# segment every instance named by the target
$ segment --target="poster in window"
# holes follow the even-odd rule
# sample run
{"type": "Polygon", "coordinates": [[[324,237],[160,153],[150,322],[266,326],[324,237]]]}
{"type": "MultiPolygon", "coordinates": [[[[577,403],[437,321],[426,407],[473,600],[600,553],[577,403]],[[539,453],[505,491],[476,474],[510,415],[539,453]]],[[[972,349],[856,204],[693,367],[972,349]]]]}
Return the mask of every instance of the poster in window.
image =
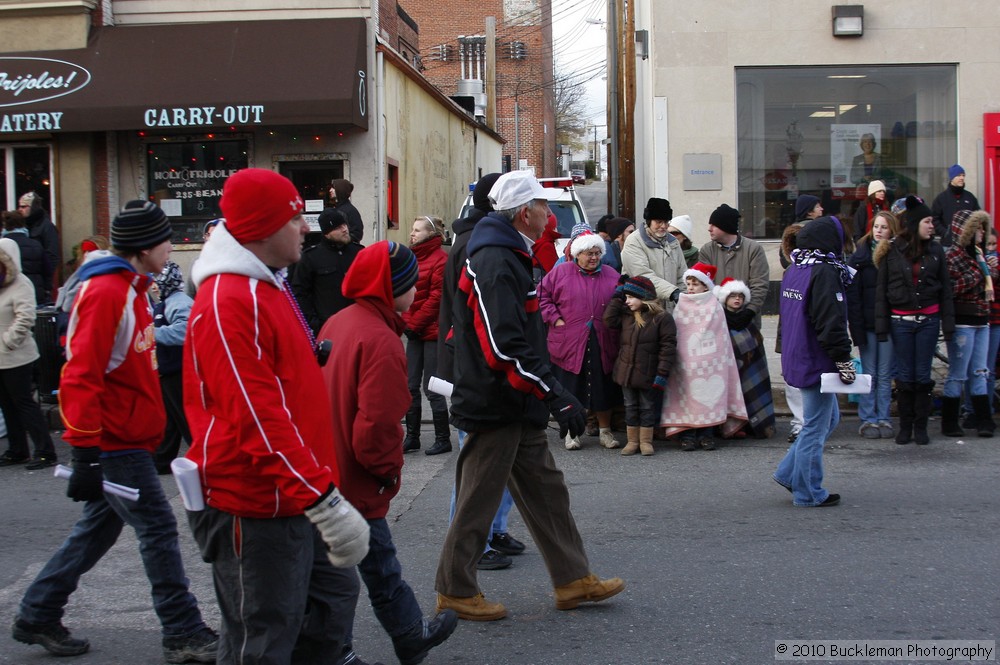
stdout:
{"type": "Polygon", "coordinates": [[[882,164],[879,149],[881,142],[881,124],[838,124],[831,126],[830,150],[831,158],[831,186],[838,188],[852,188],[863,185],[881,177],[882,164]]]}
{"type": "Polygon", "coordinates": [[[149,192],[161,206],[180,213],[171,216],[176,221],[180,218],[211,219],[220,215],[219,202],[225,180],[238,170],[247,166],[247,142],[243,140],[201,141],[172,141],[146,146],[149,165],[149,192]]]}

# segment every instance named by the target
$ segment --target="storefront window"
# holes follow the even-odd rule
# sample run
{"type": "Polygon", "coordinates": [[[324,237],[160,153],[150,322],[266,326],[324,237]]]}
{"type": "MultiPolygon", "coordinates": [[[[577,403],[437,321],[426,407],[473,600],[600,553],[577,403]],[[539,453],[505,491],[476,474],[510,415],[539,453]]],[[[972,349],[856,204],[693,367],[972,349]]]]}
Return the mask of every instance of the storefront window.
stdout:
{"type": "Polygon", "coordinates": [[[857,206],[866,199],[868,183],[877,178],[885,183],[889,201],[913,193],[930,200],[946,185],[946,170],[957,158],[957,127],[956,72],[953,65],[910,66],[736,68],[738,176],[739,204],[747,236],[777,240],[786,226],[794,221],[794,201],[804,192],[819,197],[826,212],[850,221],[857,206]]]}
{"type": "Polygon", "coordinates": [[[202,242],[202,229],[206,221],[221,216],[219,205],[224,181],[238,170],[248,166],[249,139],[233,139],[229,140],[184,140],[152,142],[146,146],[148,174],[148,189],[150,196],[170,218],[174,231],[172,242],[178,244],[202,242]]]}

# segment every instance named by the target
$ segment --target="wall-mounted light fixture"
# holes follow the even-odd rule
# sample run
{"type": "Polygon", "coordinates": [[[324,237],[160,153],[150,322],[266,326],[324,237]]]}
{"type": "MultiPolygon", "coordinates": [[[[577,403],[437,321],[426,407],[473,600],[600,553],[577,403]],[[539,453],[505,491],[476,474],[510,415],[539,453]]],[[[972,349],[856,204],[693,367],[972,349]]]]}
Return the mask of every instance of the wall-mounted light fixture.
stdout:
{"type": "Polygon", "coordinates": [[[648,59],[649,51],[649,31],[644,29],[635,31],[636,56],[644,60],[648,59]]]}
{"type": "Polygon", "coordinates": [[[834,5],[832,9],[833,36],[838,37],[859,36],[863,36],[863,23],[864,5],[834,5]]]}

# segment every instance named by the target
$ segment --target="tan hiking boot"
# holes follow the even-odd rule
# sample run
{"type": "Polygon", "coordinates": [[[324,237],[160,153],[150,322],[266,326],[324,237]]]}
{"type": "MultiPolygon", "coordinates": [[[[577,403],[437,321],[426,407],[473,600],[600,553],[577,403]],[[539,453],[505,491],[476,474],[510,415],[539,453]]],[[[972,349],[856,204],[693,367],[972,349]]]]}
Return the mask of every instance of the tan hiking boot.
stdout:
{"type": "Polygon", "coordinates": [[[598,602],[620,593],[625,587],[625,583],[619,577],[602,580],[592,573],[585,577],[564,585],[555,587],[556,608],[560,610],[567,610],[576,608],[581,602],[598,602]]]}
{"type": "Polygon", "coordinates": [[[469,597],[453,597],[438,593],[437,596],[436,613],[440,613],[446,609],[454,610],[460,619],[475,621],[492,621],[502,619],[507,615],[504,605],[500,603],[494,603],[487,601],[482,593],[469,597]]]}

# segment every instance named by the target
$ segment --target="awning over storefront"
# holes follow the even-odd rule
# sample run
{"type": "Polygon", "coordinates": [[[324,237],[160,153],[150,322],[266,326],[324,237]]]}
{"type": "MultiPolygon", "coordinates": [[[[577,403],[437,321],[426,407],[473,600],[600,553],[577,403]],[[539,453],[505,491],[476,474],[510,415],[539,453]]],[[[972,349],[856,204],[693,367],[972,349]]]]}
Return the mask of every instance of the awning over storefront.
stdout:
{"type": "Polygon", "coordinates": [[[11,133],[189,129],[317,124],[368,128],[366,20],[352,19],[265,21],[106,27],[95,28],[86,49],[0,55],[0,136],[11,133]]]}

